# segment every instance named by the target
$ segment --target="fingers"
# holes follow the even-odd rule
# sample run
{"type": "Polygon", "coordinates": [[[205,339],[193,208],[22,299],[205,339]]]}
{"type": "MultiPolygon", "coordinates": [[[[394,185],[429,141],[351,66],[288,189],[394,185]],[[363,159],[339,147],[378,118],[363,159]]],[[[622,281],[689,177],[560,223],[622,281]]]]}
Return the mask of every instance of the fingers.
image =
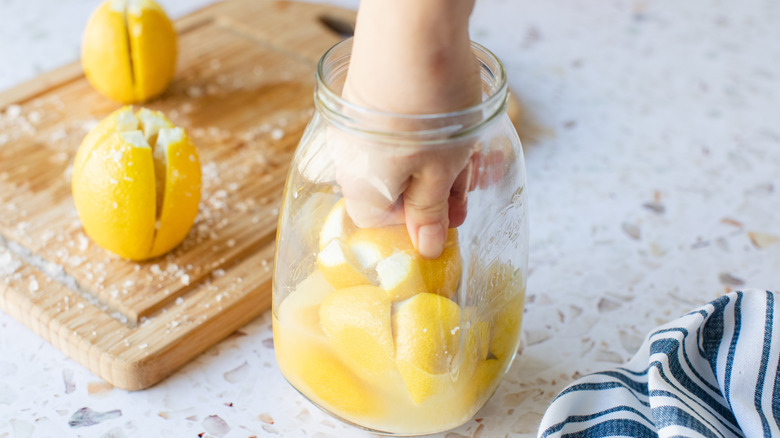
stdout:
{"type": "Polygon", "coordinates": [[[400,224],[404,222],[403,208],[401,195],[408,185],[409,173],[405,166],[403,158],[392,151],[369,144],[344,133],[333,131],[328,137],[334,159],[335,177],[345,199],[348,213],[356,225],[362,228],[383,226],[400,224]]]}
{"type": "Polygon", "coordinates": [[[448,202],[453,184],[456,176],[439,166],[425,168],[418,174],[413,176],[403,195],[405,220],[413,245],[424,258],[433,259],[441,255],[447,236],[447,231],[449,224],[449,206],[448,202]]]}
{"type": "Polygon", "coordinates": [[[471,190],[472,162],[470,161],[466,168],[462,170],[456,179],[451,189],[448,201],[449,215],[449,227],[454,228],[462,225],[466,218],[468,194],[471,190]]]}

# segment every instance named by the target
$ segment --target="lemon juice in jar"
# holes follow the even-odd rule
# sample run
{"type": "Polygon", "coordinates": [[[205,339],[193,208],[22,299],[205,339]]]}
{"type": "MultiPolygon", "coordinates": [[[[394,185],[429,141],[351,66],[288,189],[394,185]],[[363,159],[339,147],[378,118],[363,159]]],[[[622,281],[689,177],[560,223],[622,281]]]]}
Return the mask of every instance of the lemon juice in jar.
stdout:
{"type": "Polygon", "coordinates": [[[347,423],[382,434],[413,435],[446,431],[467,422],[487,402],[512,362],[519,344],[527,270],[528,236],[524,165],[519,139],[506,114],[507,88],[503,66],[489,51],[473,43],[472,48],[480,64],[483,93],[482,103],[454,113],[420,116],[379,113],[351,105],[339,97],[349,61],[350,39],[327,51],[317,67],[316,113],[307,127],[288,176],[279,225],[275,263],[273,307],[274,344],[279,367],[288,381],[314,404],[347,423]],[[357,137],[370,140],[376,152],[392,157],[414,150],[462,148],[470,161],[468,212],[462,225],[449,230],[442,254],[433,260],[422,257],[414,248],[405,225],[360,228],[353,222],[334,172],[338,146],[357,137]],[[399,131],[387,130],[388,126],[405,127],[399,131]]]}

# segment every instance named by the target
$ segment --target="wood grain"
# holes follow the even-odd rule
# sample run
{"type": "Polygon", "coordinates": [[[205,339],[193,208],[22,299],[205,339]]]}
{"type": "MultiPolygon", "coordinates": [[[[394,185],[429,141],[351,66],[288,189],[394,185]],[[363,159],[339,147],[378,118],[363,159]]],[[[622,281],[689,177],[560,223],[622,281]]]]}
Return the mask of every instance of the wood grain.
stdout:
{"type": "Polygon", "coordinates": [[[70,168],[80,141],[97,121],[120,106],[93,91],[76,62],[0,94],[0,132],[4,133],[0,150],[0,259],[7,263],[0,270],[0,307],[111,384],[135,391],[157,382],[270,307],[273,248],[279,205],[290,157],[312,112],[313,73],[317,57],[341,38],[318,19],[323,14],[352,19],[352,12],[326,6],[251,0],[236,0],[215,4],[177,21],[180,54],[177,77],[162,97],[143,105],[166,113],[174,123],[187,129],[198,147],[204,169],[203,199],[198,217],[187,239],[170,254],[139,264],[110,255],[89,240],[82,229],[70,195],[70,168]]]}

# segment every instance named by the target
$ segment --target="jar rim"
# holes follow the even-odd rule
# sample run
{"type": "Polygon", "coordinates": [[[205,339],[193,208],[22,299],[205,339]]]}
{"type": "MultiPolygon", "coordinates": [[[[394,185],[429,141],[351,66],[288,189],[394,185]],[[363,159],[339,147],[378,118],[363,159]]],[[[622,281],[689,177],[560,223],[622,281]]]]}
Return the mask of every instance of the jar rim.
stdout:
{"type": "Polygon", "coordinates": [[[330,84],[325,71],[326,65],[333,58],[337,51],[350,49],[348,53],[341,57],[348,61],[351,55],[352,36],[337,43],[327,50],[318,61],[315,73],[316,84],[315,93],[315,103],[319,110],[323,110],[327,118],[341,127],[353,131],[359,131],[365,134],[384,136],[390,135],[394,137],[413,136],[419,141],[421,137],[437,137],[442,140],[468,135],[494,119],[505,111],[508,103],[508,88],[505,67],[498,57],[485,47],[473,41],[469,42],[479,64],[481,82],[492,81],[489,91],[480,102],[465,108],[449,112],[413,114],[399,113],[368,108],[344,99],[330,84]],[[344,113],[358,114],[362,118],[391,118],[425,126],[424,122],[454,120],[472,120],[473,123],[419,130],[404,133],[384,131],[380,129],[362,128],[344,113]],[[480,114],[485,114],[480,117],[474,117],[480,114]]]}

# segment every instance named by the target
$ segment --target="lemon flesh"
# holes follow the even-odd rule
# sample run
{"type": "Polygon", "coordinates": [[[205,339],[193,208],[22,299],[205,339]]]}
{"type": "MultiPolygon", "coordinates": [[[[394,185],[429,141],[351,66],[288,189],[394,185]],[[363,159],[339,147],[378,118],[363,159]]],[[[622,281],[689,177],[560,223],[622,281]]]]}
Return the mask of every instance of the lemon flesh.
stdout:
{"type": "Polygon", "coordinates": [[[188,233],[197,214],[200,198],[201,178],[200,163],[197,151],[182,128],[175,127],[161,113],[142,109],[134,115],[131,107],[124,107],[111,114],[97,125],[84,139],[75,158],[72,185],[74,202],[85,231],[98,245],[120,256],[133,260],[141,260],[161,255],[178,245],[188,233]]]}

